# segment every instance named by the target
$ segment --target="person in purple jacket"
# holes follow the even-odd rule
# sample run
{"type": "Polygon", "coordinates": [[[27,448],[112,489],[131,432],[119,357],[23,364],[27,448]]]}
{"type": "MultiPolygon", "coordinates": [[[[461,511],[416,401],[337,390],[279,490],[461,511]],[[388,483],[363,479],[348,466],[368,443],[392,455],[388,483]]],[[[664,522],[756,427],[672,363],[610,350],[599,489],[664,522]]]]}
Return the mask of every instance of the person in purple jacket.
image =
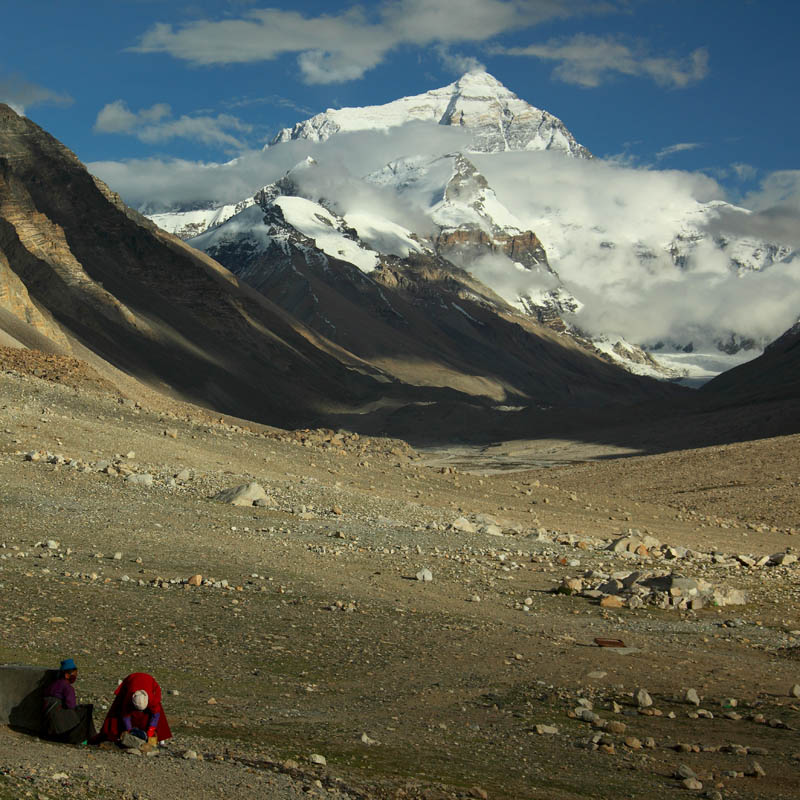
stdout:
{"type": "Polygon", "coordinates": [[[77,678],[77,667],[72,657],[61,661],[58,677],[45,689],[43,701],[44,723],[44,731],[47,737],[54,740],[74,744],[81,744],[96,736],[96,731],[93,720],[93,706],[89,704],[77,705],[75,692],[73,685],[77,678]]]}

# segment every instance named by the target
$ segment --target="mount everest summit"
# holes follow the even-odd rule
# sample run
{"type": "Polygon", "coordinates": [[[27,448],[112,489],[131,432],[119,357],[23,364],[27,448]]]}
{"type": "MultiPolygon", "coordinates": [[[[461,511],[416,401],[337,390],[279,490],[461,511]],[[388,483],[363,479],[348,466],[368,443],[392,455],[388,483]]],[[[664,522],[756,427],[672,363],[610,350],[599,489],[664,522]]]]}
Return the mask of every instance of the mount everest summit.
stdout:
{"type": "Polygon", "coordinates": [[[471,72],[448,86],[374,107],[331,109],[281,131],[264,149],[265,163],[289,148],[298,165],[248,196],[204,208],[149,215],[156,224],[204,251],[293,313],[303,306],[307,322],[337,342],[358,338],[343,319],[334,320],[336,302],[311,289],[310,272],[331,287],[330,261],[349,266],[335,278],[337,295],[368,292],[378,306],[382,286],[413,286],[413,296],[434,302],[444,283],[455,281],[461,293],[497,313],[535,320],[641,375],[706,378],[752,357],[797,320],[797,314],[779,319],[759,307],[766,276],[793,269],[793,249],[748,234],[748,211],[712,197],[713,187],[679,173],[627,169],[591,156],[558,118],[523,101],[486,72],[471,72]]]}

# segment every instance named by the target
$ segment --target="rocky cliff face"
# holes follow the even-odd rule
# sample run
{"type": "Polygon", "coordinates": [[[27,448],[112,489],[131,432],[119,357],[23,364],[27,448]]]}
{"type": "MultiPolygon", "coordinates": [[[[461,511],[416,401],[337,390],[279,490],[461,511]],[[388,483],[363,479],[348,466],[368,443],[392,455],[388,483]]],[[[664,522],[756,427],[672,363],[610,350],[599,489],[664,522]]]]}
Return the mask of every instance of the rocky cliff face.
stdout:
{"type": "Polygon", "coordinates": [[[501,232],[491,235],[480,229],[463,228],[443,231],[436,235],[434,242],[436,251],[445,258],[470,261],[485,254],[503,254],[514,262],[532,270],[543,266],[549,268],[546,253],[542,244],[534,232],[528,231],[516,234],[501,232]]]}

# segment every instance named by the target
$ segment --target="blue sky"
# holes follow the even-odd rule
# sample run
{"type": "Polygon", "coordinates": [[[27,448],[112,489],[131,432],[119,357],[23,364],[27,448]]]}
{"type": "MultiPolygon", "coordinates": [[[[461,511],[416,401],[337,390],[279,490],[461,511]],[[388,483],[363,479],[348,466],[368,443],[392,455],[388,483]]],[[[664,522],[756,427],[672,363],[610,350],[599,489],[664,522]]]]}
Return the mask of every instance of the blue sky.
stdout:
{"type": "Polygon", "coordinates": [[[786,0],[389,0],[367,3],[303,1],[293,3],[240,0],[127,0],[69,3],[58,0],[31,0],[4,9],[4,41],[0,56],[0,100],[11,103],[70,147],[85,163],[149,158],[224,161],[266,142],[278,129],[330,107],[381,103],[450,83],[468,67],[480,64],[523,99],[560,117],[578,140],[598,156],[619,159],[631,165],[705,172],[719,181],[733,200],[779,177],[784,199],[797,194],[798,62],[798,6],[786,0]]]}

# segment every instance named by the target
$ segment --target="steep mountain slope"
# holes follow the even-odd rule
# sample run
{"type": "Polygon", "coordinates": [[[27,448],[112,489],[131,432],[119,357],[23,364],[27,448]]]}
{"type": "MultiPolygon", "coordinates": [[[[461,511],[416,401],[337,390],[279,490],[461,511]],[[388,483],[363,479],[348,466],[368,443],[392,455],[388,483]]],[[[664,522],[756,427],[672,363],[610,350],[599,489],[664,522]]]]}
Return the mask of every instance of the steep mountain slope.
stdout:
{"type": "Polygon", "coordinates": [[[727,404],[795,399],[800,398],[800,322],[767,347],[762,355],[750,362],[722,374],[703,387],[704,400],[712,402],[723,402],[727,404]]]}
{"type": "Polygon", "coordinates": [[[30,121],[15,114],[8,106],[0,106],[0,301],[8,315],[31,324],[67,351],[84,346],[106,361],[147,382],[219,410],[264,420],[300,421],[342,403],[350,405],[379,397],[376,382],[365,376],[376,372],[311,332],[212,261],[125,207],[105,186],[95,181],[72,153],[30,121]]]}
{"type": "Polygon", "coordinates": [[[406,241],[412,264],[376,252],[357,239],[341,217],[306,199],[274,186],[213,232],[220,257],[229,261],[246,250],[254,283],[286,307],[279,307],[218,263],[147,221],[89,174],[70,151],[31,122],[0,105],[0,325],[10,339],[22,344],[20,327],[48,340],[63,353],[86,353],[149,384],[214,409],[273,424],[296,425],[335,420],[347,412],[357,428],[362,413],[411,404],[490,407],[499,403],[583,406],[669,395],[670,387],[636,379],[530,321],[504,312],[498,297],[398,228],[374,219],[380,237],[406,241]],[[250,238],[225,241],[225,231],[243,222],[250,238]]]}
{"type": "Polygon", "coordinates": [[[520,99],[495,78],[484,71],[471,71],[450,85],[418,95],[404,98],[382,105],[357,108],[330,109],[280,132],[270,144],[277,144],[295,139],[306,139],[317,142],[324,141],[337,133],[368,130],[381,131],[413,121],[425,121],[467,129],[471,135],[470,152],[498,152],[512,150],[553,150],[581,158],[591,158],[589,151],[577,142],[560,120],[520,99]]]}

